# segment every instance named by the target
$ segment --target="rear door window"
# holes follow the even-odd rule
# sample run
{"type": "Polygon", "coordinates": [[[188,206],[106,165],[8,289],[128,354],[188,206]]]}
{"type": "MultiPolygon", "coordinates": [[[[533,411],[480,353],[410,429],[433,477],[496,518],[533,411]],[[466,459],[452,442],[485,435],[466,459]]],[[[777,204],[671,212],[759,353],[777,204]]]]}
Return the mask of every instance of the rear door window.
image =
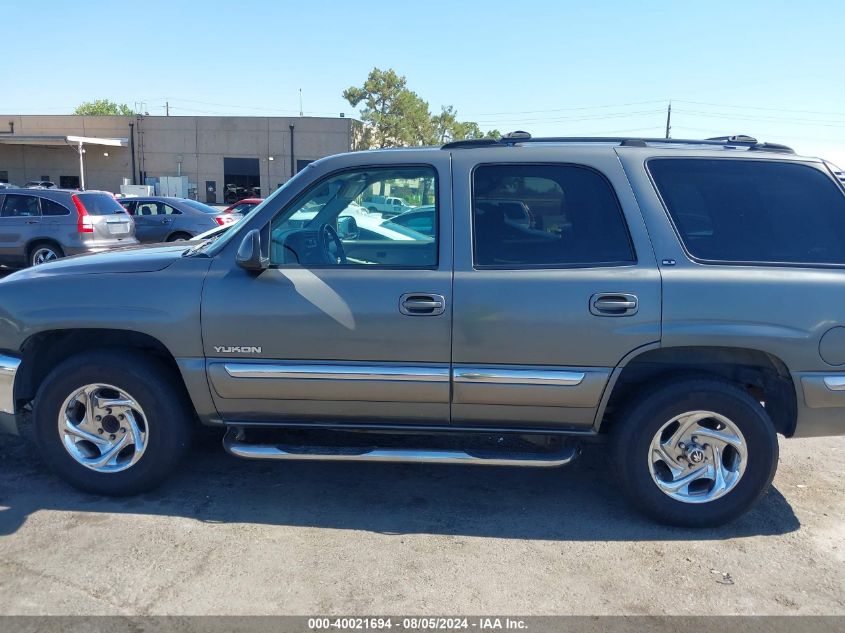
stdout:
{"type": "Polygon", "coordinates": [[[7,194],[0,209],[0,217],[29,217],[40,216],[39,203],[38,198],[34,196],[14,194],[7,194]]]}
{"type": "Polygon", "coordinates": [[[636,261],[621,208],[611,185],[599,172],[586,167],[564,164],[498,164],[477,166],[473,176],[473,199],[474,261],[477,268],[549,268],[629,265],[636,261]]]}
{"type": "Polygon", "coordinates": [[[648,168],[663,202],[688,253],[702,262],[845,265],[845,197],[837,184],[827,173],[807,165],[784,161],[717,159],[660,159],[649,160],[648,168]]]}

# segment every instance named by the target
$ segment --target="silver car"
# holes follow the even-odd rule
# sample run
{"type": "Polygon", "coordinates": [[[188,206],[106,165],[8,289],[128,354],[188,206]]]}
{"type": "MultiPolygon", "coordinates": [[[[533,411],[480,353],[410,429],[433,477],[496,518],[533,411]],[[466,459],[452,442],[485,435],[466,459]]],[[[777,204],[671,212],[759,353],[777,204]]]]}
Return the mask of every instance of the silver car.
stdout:
{"type": "Polygon", "coordinates": [[[234,223],[243,216],[236,213],[228,213],[194,200],[171,197],[140,197],[136,198],[125,198],[119,201],[135,219],[136,238],[143,243],[152,243],[188,240],[199,234],[214,228],[234,223]]]}
{"type": "Polygon", "coordinates": [[[83,191],[52,189],[5,189],[0,189],[0,264],[17,267],[40,264],[69,255],[99,252],[117,247],[136,244],[133,221],[110,193],[98,191],[83,191]]]}

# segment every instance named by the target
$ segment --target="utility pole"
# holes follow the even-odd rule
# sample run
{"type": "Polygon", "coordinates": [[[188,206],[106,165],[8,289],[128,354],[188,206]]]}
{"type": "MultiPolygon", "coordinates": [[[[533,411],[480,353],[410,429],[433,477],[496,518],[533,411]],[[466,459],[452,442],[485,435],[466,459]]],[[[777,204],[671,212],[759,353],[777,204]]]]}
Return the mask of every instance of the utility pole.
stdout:
{"type": "Polygon", "coordinates": [[[668,106],[666,123],[665,138],[668,139],[670,138],[671,124],[671,100],[668,106]]]}
{"type": "Polygon", "coordinates": [[[302,90],[300,87],[299,91],[299,95],[300,107],[299,116],[303,118],[303,113],[302,94],[302,90]]]}
{"type": "Polygon", "coordinates": [[[170,117],[169,116],[169,101],[166,101],[166,116],[170,117]]]}

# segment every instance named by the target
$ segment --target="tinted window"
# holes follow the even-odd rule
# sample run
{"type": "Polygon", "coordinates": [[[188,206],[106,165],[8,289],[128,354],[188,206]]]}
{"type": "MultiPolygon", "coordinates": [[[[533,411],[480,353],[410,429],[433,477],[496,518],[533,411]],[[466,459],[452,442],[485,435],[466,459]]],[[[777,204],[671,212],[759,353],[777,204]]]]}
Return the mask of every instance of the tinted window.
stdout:
{"type": "Polygon", "coordinates": [[[70,214],[70,210],[64,206],[52,200],[45,198],[41,198],[41,211],[43,216],[61,216],[70,214]]]}
{"type": "Polygon", "coordinates": [[[0,209],[0,217],[31,217],[40,215],[38,198],[33,196],[12,194],[7,194],[4,199],[2,209],[0,209]]]}
{"type": "Polygon", "coordinates": [[[110,215],[116,213],[125,212],[125,210],[117,201],[114,197],[109,194],[103,193],[80,193],[76,194],[84,206],[88,214],[93,216],[102,215],[110,215]]]}
{"type": "Polygon", "coordinates": [[[476,265],[505,268],[534,267],[553,267],[627,264],[635,261],[624,219],[615,195],[605,178],[591,169],[568,165],[524,165],[483,165],[476,168],[473,179],[474,258],[476,265]]]}
{"type": "Polygon", "coordinates": [[[774,263],[845,264],[845,196],[828,174],[808,166],[794,163],[769,161],[694,159],[652,159],[647,165],[688,252],[696,258],[712,261],[774,263]]]}

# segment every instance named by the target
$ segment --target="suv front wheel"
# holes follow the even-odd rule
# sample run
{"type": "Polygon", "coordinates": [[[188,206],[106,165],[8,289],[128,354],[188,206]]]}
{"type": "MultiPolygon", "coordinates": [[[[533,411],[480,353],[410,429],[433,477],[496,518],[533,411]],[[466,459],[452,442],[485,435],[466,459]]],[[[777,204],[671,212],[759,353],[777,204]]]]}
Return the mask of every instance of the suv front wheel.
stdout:
{"type": "Polygon", "coordinates": [[[634,505],[648,515],[663,523],[692,527],[716,526],[735,519],[752,507],[770,487],[777,466],[778,444],[774,427],[764,408],[744,390],[730,382],[714,378],[676,380],[665,383],[644,394],[629,405],[612,433],[611,444],[621,487],[634,505]]]}
{"type": "Polygon", "coordinates": [[[190,435],[190,413],[184,392],[175,386],[179,380],[168,367],[154,359],[130,350],[85,353],[74,356],[56,367],[44,380],[36,397],[33,414],[35,441],[47,465],[74,486],[88,492],[111,495],[133,494],[151,489],[175,469],[188,446],[190,435]]]}

